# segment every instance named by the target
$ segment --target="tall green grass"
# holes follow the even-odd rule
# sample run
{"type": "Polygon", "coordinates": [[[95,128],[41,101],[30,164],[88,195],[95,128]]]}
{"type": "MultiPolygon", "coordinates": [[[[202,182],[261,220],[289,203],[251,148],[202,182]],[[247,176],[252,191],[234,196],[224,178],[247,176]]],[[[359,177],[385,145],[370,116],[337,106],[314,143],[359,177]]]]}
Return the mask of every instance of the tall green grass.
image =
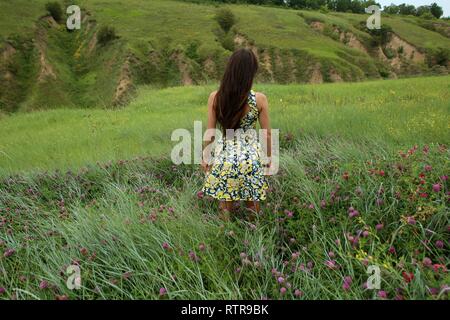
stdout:
{"type": "MultiPolygon", "coordinates": [[[[173,145],[170,141],[172,131],[178,128],[192,129],[194,120],[205,122],[207,97],[214,86],[169,88],[161,90],[144,87],[140,89],[137,98],[127,107],[119,110],[85,109],[62,109],[24,114],[17,114],[0,118],[0,175],[21,171],[76,168],[94,162],[129,158],[140,155],[160,156],[169,154],[173,145]]],[[[358,141],[372,141],[389,149],[421,143],[435,142],[446,143],[450,140],[448,124],[450,110],[449,95],[450,76],[399,80],[379,81],[345,84],[305,85],[256,85],[255,89],[264,92],[269,98],[273,127],[281,130],[282,135],[290,133],[300,137],[314,136],[321,137],[337,136],[358,141]]]]}

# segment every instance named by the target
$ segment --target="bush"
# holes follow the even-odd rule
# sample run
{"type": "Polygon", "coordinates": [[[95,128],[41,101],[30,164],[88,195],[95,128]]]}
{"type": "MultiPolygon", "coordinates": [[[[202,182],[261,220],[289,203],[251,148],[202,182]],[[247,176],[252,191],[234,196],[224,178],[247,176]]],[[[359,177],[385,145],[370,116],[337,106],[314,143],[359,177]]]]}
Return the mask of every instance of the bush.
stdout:
{"type": "Polygon", "coordinates": [[[97,39],[99,43],[99,44],[104,45],[118,38],[115,28],[107,26],[103,26],[99,31],[97,35],[97,39]]]}
{"type": "Polygon", "coordinates": [[[233,52],[235,49],[235,45],[233,37],[229,35],[227,35],[221,39],[221,43],[223,48],[229,51],[233,52]]]}
{"type": "Polygon", "coordinates": [[[217,13],[215,18],[216,20],[219,24],[222,29],[227,33],[233,26],[236,22],[236,18],[232,11],[230,9],[224,8],[225,9],[220,9],[217,13]]]}
{"type": "Polygon", "coordinates": [[[424,13],[420,16],[422,19],[429,20],[435,19],[435,18],[430,12],[426,12],[424,13]]]}
{"type": "Polygon", "coordinates": [[[388,59],[393,59],[396,55],[394,51],[390,48],[384,48],[383,51],[385,55],[388,59]]]}
{"type": "Polygon", "coordinates": [[[445,66],[449,63],[450,57],[450,50],[445,48],[440,47],[434,51],[432,57],[433,55],[433,59],[436,65],[445,66]]]}
{"type": "Polygon", "coordinates": [[[59,2],[48,2],[45,6],[45,8],[55,21],[60,22],[63,20],[63,10],[59,2]]]}

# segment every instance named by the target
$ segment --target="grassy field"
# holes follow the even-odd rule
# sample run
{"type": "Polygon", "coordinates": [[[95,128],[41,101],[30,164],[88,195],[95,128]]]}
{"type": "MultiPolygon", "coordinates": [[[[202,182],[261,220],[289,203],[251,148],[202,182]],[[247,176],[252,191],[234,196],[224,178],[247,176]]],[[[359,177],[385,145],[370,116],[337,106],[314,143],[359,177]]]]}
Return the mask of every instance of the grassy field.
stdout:
{"type": "MultiPolygon", "coordinates": [[[[194,120],[205,121],[207,96],[215,88],[211,86],[201,87],[180,87],[158,90],[142,87],[136,99],[126,108],[120,110],[90,109],[63,109],[7,116],[0,120],[0,175],[21,171],[76,168],[97,161],[116,160],[141,155],[159,156],[168,154],[173,145],[169,142],[172,131],[178,128],[192,129],[194,120]]],[[[438,142],[447,144],[450,139],[449,124],[450,76],[399,80],[377,81],[350,84],[302,85],[257,85],[255,89],[265,92],[270,99],[274,127],[280,129],[283,135],[290,133],[297,137],[312,136],[323,138],[335,136],[358,141],[370,141],[388,148],[406,147],[418,143],[438,142]]]]}
{"type": "Polygon", "coordinates": [[[271,189],[262,213],[252,222],[240,210],[230,223],[217,219],[217,204],[199,194],[203,178],[199,168],[192,166],[174,166],[167,156],[171,148],[170,135],[174,128],[192,128],[193,120],[205,120],[206,99],[213,86],[155,89],[144,87],[129,107],[119,110],[62,109],[0,117],[0,273],[0,299],[347,299],[448,299],[449,235],[449,153],[450,77],[427,78],[309,86],[256,85],[256,89],[265,92],[270,99],[273,127],[281,130],[281,169],[278,175],[270,178],[271,189]],[[80,267],[81,289],[70,291],[66,285],[68,265],[80,267]],[[380,267],[381,285],[376,290],[367,289],[367,267],[372,265],[380,267]]]}

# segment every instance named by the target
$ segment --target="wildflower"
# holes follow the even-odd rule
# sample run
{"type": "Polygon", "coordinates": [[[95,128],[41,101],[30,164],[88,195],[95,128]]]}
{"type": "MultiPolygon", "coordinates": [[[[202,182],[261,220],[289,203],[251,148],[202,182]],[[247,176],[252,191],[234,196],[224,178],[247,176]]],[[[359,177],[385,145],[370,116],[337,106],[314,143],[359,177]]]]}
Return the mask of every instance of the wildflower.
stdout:
{"type": "Polygon", "coordinates": [[[4,258],[12,256],[16,251],[14,250],[16,249],[8,249],[4,252],[3,256],[6,257],[4,258]]]}
{"type": "Polygon", "coordinates": [[[159,289],[159,295],[162,296],[166,295],[167,293],[167,289],[163,287],[159,289]]]}
{"type": "Polygon", "coordinates": [[[284,212],[288,218],[292,218],[294,214],[292,211],[286,210],[284,212]]]}
{"type": "Polygon", "coordinates": [[[387,293],[384,291],[382,290],[378,292],[378,297],[382,299],[386,299],[387,297],[387,293]]]}
{"type": "Polygon", "coordinates": [[[349,173],[348,172],[344,172],[342,176],[343,179],[347,181],[349,178],[349,173]]]}
{"type": "Polygon", "coordinates": [[[5,294],[6,293],[6,289],[4,287],[0,287],[0,295],[5,294]]]}
{"type": "Polygon", "coordinates": [[[155,214],[154,212],[150,214],[148,218],[150,221],[154,222],[158,219],[157,218],[156,212],[155,214]]]}
{"type": "Polygon", "coordinates": [[[396,254],[396,250],[392,245],[389,249],[389,253],[392,254],[396,254]]]}
{"type": "Polygon", "coordinates": [[[448,176],[446,175],[444,175],[440,177],[441,182],[442,181],[444,181],[448,180],[448,176]]]}
{"type": "Polygon", "coordinates": [[[162,248],[165,250],[169,250],[170,249],[170,245],[166,242],[165,241],[162,245],[162,248]]]}
{"type": "Polygon", "coordinates": [[[241,252],[240,254],[240,258],[243,259],[244,259],[248,256],[247,255],[245,252],[241,252]]]}
{"type": "Polygon", "coordinates": [[[406,283],[410,283],[414,278],[414,274],[412,273],[403,272],[402,274],[403,278],[406,283]]]}
{"type": "Polygon", "coordinates": [[[280,284],[284,283],[285,281],[286,280],[282,277],[278,277],[277,282],[280,284]]]}
{"type": "Polygon", "coordinates": [[[199,250],[201,251],[205,251],[206,249],[206,247],[204,243],[200,243],[199,246],[199,250]]]}
{"type": "Polygon", "coordinates": [[[48,282],[46,280],[42,280],[44,281],[41,281],[39,285],[39,289],[43,290],[48,288],[49,286],[48,282]]]}
{"type": "Polygon", "coordinates": [[[337,268],[336,261],[334,260],[327,260],[325,263],[326,266],[330,269],[335,269],[337,268]]]}
{"type": "Polygon", "coordinates": [[[383,229],[384,227],[385,226],[381,223],[380,223],[376,225],[375,228],[378,232],[379,231],[383,229]]]}
{"type": "Polygon", "coordinates": [[[194,251],[190,250],[192,251],[189,251],[189,257],[192,261],[196,262],[200,260],[199,258],[194,251]]]}
{"type": "Polygon", "coordinates": [[[431,295],[437,295],[439,293],[439,289],[437,288],[429,288],[429,291],[431,295]]]}
{"type": "Polygon", "coordinates": [[[83,247],[83,248],[80,249],[80,253],[84,256],[86,256],[88,254],[88,250],[87,249],[83,247]]]}
{"type": "Polygon", "coordinates": [[[344,282],[342,286],[342,287],[344,291],[348,291],[350,288],[350,284],[346,282],[344,282]]]}
{"type": "Polygon", "coordinates": [[[363,193],[362,189],[359,185],[355,190],[355,194],[359,196],[361,196],[363,193]]]}
{"type": "Polygon", "coordinates": [[[349,216],[351,218],[355,217],[359,215],[359,212],[352,207],[351,206],[348,210],[349,216]]]}
{"type": "Polygon", "coordinates": [[[285,287],[281,287],[280,290],[280,294],[283,295],[287,292],[287,289],[285,287]]]}
{"type": "Polygon", "coordinates": [[[411,225],[415,225],[416,223],[416,221],[414,217],[410,216],[408,217],[407,218],[407,223],[411,225]]]}
{"type": "Polygon", "coordinates": [[[307,268],[309,269],[313,269],[314,265],[315,264],[311,261],[310,260],[307,264],[307,268]]]}
{"type": "Polygon", "coordinates": [[[69,300],[68,296],[64,295],[56,295],[55,298],[56,300],[61,301],[69,300]]]}
{"type": "Polygon", "coordinates": [[[301,290],[297,289],[294,291],[294,295],[297,297],[299,297],[303,296],[303,292],[301,290]]]}
{"type": "Polygon", "coordinates": [[[204,197],[204,193],[202,191],[198,191],[200,192],[197,192],[197,198],[199,199],[203,199],[204,197]]]}
{"type": "Polygon", "coordinates": [[[379,198],[377,198],[376,201],[376,205],[379,206],[383,205],[384,203],[383,199],[379,198]]]}
{"type": "Polygon", "coordinates": [[[328,255],[330,258],[334,258],[335,256],[334,252],[333,251],[329,251],[331,252],[328,252],[328,255]]]}
{"type": "Polygon", "coordinates": [[[444,247],[444,242],[440,240],[437,240],[435,243],[436,247],[440,249],[443,249],[444,247]]]}
{"type": "Polygon", "coordinates": [[[123,272],[122,277],[123,279],[127,280],[131,277],[132,273],[131,271],[128,271],[124,273],[123,272]]]}
{"type": "Polygon", "coordinates": [[[428,172],[432,170],[432,166],[430,165],[425,165],[424,168],[425,171],[428,172]]]}
{"type": "Polygon", "coordinates": [[[435,183],[437,184],[433,184],[432,188],[434,192],[439,192],[441,191],[441,187],[439,183],[435,183]]]}
{"type": "Polygon", "coordinates": [[[363,237],[368,237],[369,235],[369,231],[365,230],[364,230],[362,234],[363,237]]]}
{"type": "Polygon", "coordinates": [[[433,267],[433,271],[436,273],[440,271],[442,268],[442,271],[446,272],[447,270],[445,266],[446,265],[438,264],[434,264],[433,267]]]}
{"type": "Polygon", "coordinates": [[[314,204],[311,203],[308,207],[309,209],[313,210],[315,208],[314,204]]]}
{"type": "Polygon", "coordinates": [[[326,201],[325,200],[321,200],[320,205],[320,206],[323,210],[326,206],[326,201]]]}
{"type": "Polygon", "coordinates": [[[422,262],[424,266],[429,267],[433,266],[432,265],[432,260],[430,259],[431,258],[425,257],[422,262]]]}

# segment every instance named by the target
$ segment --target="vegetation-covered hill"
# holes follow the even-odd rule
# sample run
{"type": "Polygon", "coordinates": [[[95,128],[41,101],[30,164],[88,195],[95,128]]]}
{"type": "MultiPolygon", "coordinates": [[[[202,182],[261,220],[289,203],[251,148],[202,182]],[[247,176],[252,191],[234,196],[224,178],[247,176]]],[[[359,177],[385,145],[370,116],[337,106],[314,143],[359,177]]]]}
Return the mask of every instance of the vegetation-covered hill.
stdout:
{"type": "Polygon", "coordinates": [[[309,83],[351,81],[412,75],[448,73],[450,44],[448,22],[439,20],[425,20],[410,16],[382,16],[382,31],[370,32],[364,27],[368,15],[343,13],[321,13],[317,11],[304,11],[262,6],[197,4],[183,1],[161,0],[145,1],[141,0],[77,1],[83,10],[82,30],[68,32],[63,21],[58,24],[45,10],[46,0],[28,1],[23,0],[11,1],[0,0],[0,75],[2,82],[0,89],[0,111],[9,112],[42,109],[64,106],[71,107],[117,106],[127,103],[138,85],[147,84],[165,86],[200,84],[218,80],[223,69],[226,57],[237,47],[251,47],[262,61],[258,81],[269,83],[309,83]],[[230,8],[237,21],[227,33],[222,29],[215,18],[219,9],[230,8]],[[118,37],[112,36],[110,41],[98,42],[99,32],[105,26],[113,27],[118,37]]]}

